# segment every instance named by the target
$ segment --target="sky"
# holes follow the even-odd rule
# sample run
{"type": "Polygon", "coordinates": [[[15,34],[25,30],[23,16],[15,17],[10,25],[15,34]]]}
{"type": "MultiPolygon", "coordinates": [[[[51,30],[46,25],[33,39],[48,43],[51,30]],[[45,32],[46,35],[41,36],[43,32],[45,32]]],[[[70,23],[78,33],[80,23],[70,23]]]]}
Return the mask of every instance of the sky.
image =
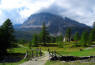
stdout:
{"type": "Polygon", "coordinates": [[[11,19],[12,23],[15,24],[21,24],[31,15],[36,14],[34,13],[44,12],[48,12],[60,15],[63,17],[65,16],[75,20],[81,23],[87,24],[87,25],[91,26],[95,20],[95,0],[0,0],[0,26],[6,19],[10,18],[8,19],[11,19]]]}

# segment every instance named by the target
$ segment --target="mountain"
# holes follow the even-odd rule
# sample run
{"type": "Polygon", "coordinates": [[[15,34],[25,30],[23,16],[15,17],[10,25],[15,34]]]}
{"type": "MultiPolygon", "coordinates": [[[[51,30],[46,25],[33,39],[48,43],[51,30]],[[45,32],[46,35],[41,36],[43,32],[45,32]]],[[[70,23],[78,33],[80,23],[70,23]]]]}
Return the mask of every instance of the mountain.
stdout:
{"type": "MultiPolygon", "coordinates": [[[[64,34],[67,28],[71,28],[72,29],[72,33],[78,32],[82,33],[81,32],[85,30],[89,30],[90,28],[90,27],[84,24],[78,22],[67,17],[61,17],[61,16],[49,13],[36,13],[38,14],[34,14],[29,17],[22,25],[17,28],[19,31],[24,31],[22,32],[26,31],[30,31],[34,32],[41,31],[41,28],[44,21],[47,27],[47,29],[51,34],[58,35],[59,33],[63,33],[64,34]]],[[[29,33],[28,34],[29,36],[29,33]]]]}
{"type": "Polygon", "coordinates": [[[32,15],[22,24],[21,29],[32,29],[30,30],[35,29],[33,30],[41,29],[41,27],[43,23],[44,22],[45,22],[49,32],[54,34],[55,33],[62,32],[66,32],[64,31],[68,28],[72,28],[73,31],[80,31],[91,28],[86,25],[81,23],[79,23],[76,21],[66,17],[61,17],[61,16],[49,13],[39,13],[37,14],[32,15]]]}
{"type": "Polygon", "coordinates": [[[15,24],[13,25],[15,29],[16,29],[22,25],[23,24],[15,24]]]}

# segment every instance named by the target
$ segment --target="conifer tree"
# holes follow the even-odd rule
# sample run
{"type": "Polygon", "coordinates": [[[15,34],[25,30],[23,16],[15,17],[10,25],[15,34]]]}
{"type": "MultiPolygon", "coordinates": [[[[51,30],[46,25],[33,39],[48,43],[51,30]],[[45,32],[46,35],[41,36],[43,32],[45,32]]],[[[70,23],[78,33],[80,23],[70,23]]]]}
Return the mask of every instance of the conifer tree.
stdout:
{"type": "Polygon", "coordinates": [[[56,42],[56,38],[54,36],[50,36],[50,40],[48,40],[52,43],[55,43],[56,42]]]}
{"type": "Polygon", "coordinates": [[[95,40],[95,21],[93,24],[93,27],[91,31],[90,30],[89,39],[89,45],[91,45],[95,40]]]}
{"type": "Polygon", "coordinates": [[[87,46],[88,44],[88,38],[89,40],[88,35],[89,35],[87,31],[84,31],[82,34],[81,38],[80,43],[82,46],[87,46]]]}
{"type": "Polygon", "coordinates": [[[63,35],[61,33],[60,35],[56,37],[56,42],[58,46],[59,47],[63,47],[63,35]]]}
{"type": "Polygon", "coordinates": [[[49,34],[46,27],[45,22],[44,22],[42,26],[42,30],[40,34],[41,35],[40,38],[41,36],[41,41],[44,45],[45,47],[46,45],[46,44],[49,40],[49,34]]]}
{"type": "Polygon", "coordinates": [[[95,42],[95,30],[92,29],[90,32],[89,37],[89,44],[91,44],[94,40],[95,42]]]}
{"type": "Polygon", "coordinates": [[[71,40],[71,29],[69,27],[66,31],[65,37],[66,37],[68,42],[72,41],[71,40]]]}
{"type": "Polygon", "coordinates": [[[81,40],[80,39],[79,33],[77,31],[74,36],[74,40],[77,41],[81,40]]]}
{"type": "Polygon", "coordinates": [[[63,35],[61,33],[59,36],[59,41],[63,41],[63,35]]]}
{"type": "Polygon", "coordinates": [[[0,46],[1,49],[2,47],[2,51],[5,53],[7,53],[7,48],[9,48],[14,44],[11,42],[15,41],[14,33],[14,29],[10,19],[7,19],[0,28],[0,40],[2,43],[0,46]]]}
{"type": "Polygon", "coordinates": [[[38,46],[38,38],[37,34],[35,34],[33,35],[32,44],[29,44],[32,45],[33,43],[34,46],[38,46]]]}
{"type": "Polygon", "coordinates": [[[93,28],[95,28],[95,21],[93,24],[93,28]]]}

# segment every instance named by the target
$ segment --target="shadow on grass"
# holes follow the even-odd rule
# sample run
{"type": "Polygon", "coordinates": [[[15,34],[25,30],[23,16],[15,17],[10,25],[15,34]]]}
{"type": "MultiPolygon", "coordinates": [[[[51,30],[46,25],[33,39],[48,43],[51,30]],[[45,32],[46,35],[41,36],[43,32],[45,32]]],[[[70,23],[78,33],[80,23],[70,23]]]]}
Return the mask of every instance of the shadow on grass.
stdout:
{"type": "Polygon", "coordinates": [[[4,57],[1,61],[0,59],[0,63],[13,62],[17,62],[21,61],[24,57],[25,54],[19,53],[10,53],[5,56],[4,57]]]}

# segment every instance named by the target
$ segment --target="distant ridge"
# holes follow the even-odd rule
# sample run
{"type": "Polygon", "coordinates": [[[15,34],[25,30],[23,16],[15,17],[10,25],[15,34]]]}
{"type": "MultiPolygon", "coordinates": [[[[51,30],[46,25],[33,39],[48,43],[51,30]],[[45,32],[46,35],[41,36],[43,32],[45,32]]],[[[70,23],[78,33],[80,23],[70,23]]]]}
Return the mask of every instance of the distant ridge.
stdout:
{"type": "Polygon", "coordinates": [[[55,34],[56,35],[60,33],[60,32],[63,33],[63,36],[67,28],[71,28],[72,29],[72,33],[79,32],[81,33],[82,31],[92,29],[90,27],[84,24],[78,22],[69,18],[64,16],[65,17],[61,17],[61,16],[49,13],[39,13],[31,15],[20,27],[19,25],[19,29],[18,27],[19,31],[23,31],[21,30],[26,31],[33,31],[31,32],[37,31],[35,32],[40,31],[41,31],[41,27],[44,21],[46,23],[47,29],[51,34],[55,34]]]}

